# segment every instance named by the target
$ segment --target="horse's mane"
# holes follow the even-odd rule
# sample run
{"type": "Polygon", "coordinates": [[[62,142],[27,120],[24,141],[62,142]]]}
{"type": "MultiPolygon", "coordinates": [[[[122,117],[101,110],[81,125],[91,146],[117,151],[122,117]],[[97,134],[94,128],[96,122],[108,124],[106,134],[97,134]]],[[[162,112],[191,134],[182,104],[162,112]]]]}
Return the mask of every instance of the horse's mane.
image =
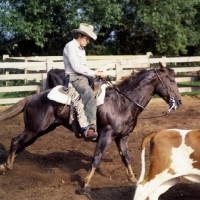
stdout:
{"type": "MultiPolygon", "coordinates": [[[[133,69],[131,74],[127,76],[122,77],[120,80],[116,81],[116,83],[107,87],[108,88],[112,89],[113,87],[117,87],[119,90],[119,88],[121,89],[125,88],[129,85],[130,85],[129,83],[131,82],[131,87],[133,87],[137,85],[141,80],[142,79],[144,79],[144,75],[145,77],[148,73],[152,72],[153,69],[140,69],[136,71],[137,70],[133,69]]],[[[167,71],[168,69],[169,76],[174,77],[175,73],[173,69],[166,67],[165,68],[167,71]]]]}
{"type": "Polygon", "coordinates": [[[143,69],[139,70],[141,71],[137,71],[133,70],[131,74],[127,76],[122,77],[120,80],[115,83],[116,88],[117,87],[122,87],[122,89],[125,85],[126,87],[129,82],[133,82],[137,83],[148,71],[149,73],[149,70],[143,69]]]}

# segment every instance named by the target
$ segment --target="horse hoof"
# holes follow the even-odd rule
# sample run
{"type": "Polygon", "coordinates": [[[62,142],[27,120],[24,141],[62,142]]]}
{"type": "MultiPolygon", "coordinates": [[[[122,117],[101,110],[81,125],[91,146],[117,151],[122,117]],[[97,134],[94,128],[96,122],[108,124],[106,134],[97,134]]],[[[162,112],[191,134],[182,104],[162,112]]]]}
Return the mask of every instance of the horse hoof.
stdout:
{"type": "Polygon", "coordinates": [[[129,176],[129,180],[134,183],[138,182],[136,181],[138,180],[134,177],[136,176],[131,176],[130,178],[129,176]]]}
{"type": "Polygon", "coordinates": [[[87,187],[85,187],[81,190],[86,193],[91,193],[91,189],[87,187]]]}

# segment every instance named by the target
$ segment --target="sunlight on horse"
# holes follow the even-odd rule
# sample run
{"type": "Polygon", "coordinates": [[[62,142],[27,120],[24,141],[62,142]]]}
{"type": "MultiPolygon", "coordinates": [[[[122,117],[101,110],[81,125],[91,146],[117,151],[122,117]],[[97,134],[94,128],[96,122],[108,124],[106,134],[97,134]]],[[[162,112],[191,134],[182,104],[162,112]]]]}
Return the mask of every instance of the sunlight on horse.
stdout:
{"type": "MultiPolygon", "coordinates": [[[[159,68],[156,69],[144,70],[133,76],[131,75],[114,86],[116,87],[107,87],[104,104],[99,106],[97,112],[97,130],[99,135],[96,142],[97,142],[92,161],[92,167],[85,180],[84,188],[87,192],[92,177],[110,143],[114,140],[116,144],[122,160],[127,170],[128,176],[132,181],[136,181],[131,165],[128,147],[128,141],[129,135],[134,129],[136,125],[138,117],[149,102],[153,95],[157,94],[174,110],[182,105],[181,98],[174,76],[174,70],[166,67],[159,63],[159,68]]],[[[70,110],[70,106],[66,106],[62,114],[61,111],[65,105],[49,100],[47,96],[50,90],[47,90],[40,93],[28,97],[20,101],[1,113],[0,114],[0,121],[13,117],[22,112],[24,112],[24,121],[25,127],[23,132],[19,136],[15,137],[11,140],[11,145],[9,155],[6,162],[0,165],[0,170],[3,174],[8,170],[13,168],[13,165],[15,157],[28,146],[35,142],[37,138],[53,130],[58,126],[62,125],[73,132],[75,128],[80,132],[80,127],[76,117],[72,124],[69,123],[70,110]]]]}

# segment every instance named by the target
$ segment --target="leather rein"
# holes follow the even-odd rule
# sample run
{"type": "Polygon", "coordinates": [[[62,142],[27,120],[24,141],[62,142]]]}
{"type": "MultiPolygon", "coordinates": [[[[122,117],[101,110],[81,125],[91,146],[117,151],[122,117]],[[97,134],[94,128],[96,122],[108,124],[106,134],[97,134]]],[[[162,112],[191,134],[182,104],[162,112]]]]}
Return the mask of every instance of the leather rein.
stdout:
{"type": "MultiPolygon", "coordinates": [[[[167,111],[163,112],[155,112],[158,113],[162,113],[162,115],[153,117],[149,117],[149,118],[153,118],[160,117],[164,116],[170,113],[170,112],[175,106],[175,101],[174,97],[171,97],[167,89],[162,80],[157,72],[157,71],[158,70],[154,69],[156,76],[157,74],[158,79],[161,83],[163,87],[166,91],[170,98],[170,103],[171,101],[172,105],[167,111]]],[[[130,101],[135,104],[140,108],[145,111],[146,111],[150,111],[149,112],[151,111],[146,109],[146,110],[145,109],[145,107],[144,107],[135,101],[130,98],[125,94],[119,90],[119,88],[115,86],[112,82],[108,81],[105,81],[109,84],[112,85],[115,90],[124,96],[130,101]]],[[[141,118],[144,119],[148,119],[146,118],[141,118]]]]}

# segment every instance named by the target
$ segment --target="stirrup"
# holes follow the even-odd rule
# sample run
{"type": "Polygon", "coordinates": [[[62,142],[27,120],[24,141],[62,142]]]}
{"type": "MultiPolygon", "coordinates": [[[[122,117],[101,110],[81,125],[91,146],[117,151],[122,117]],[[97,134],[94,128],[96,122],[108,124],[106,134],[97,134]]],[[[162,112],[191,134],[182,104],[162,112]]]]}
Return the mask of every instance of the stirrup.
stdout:
{"type": "Polygon", "coordinates": [[[96,130],[95,125],[91,125],[89,126],[88,126],[86,130],[83,131],[83,136],[85,139],[96,140],[98,136],[98,134],[95,130],[95,128],[96,130]]]}

